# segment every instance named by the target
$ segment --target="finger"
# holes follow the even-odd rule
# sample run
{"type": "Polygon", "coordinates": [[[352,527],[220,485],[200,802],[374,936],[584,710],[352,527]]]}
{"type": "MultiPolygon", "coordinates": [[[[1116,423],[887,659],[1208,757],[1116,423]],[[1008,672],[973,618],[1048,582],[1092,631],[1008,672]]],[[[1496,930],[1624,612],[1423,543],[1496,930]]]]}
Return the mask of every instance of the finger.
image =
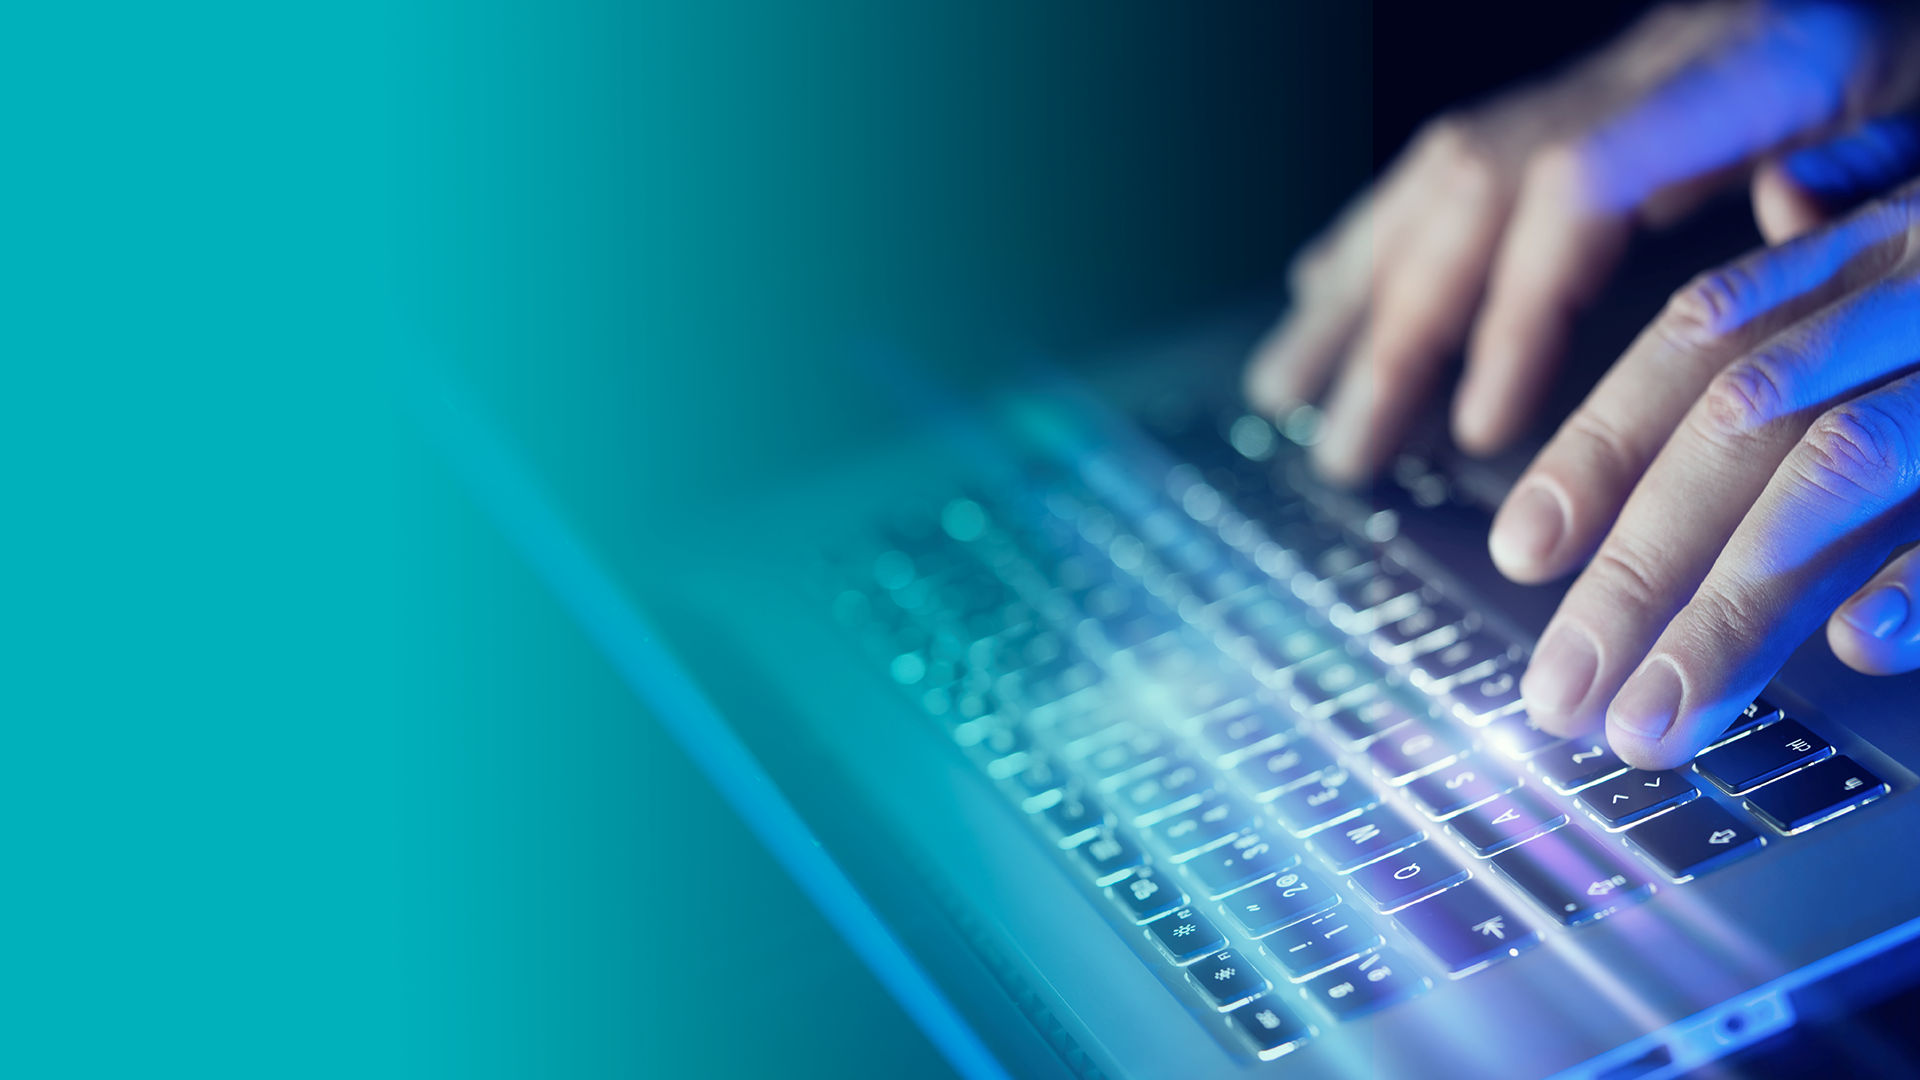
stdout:
{"type": "Polygon", "coordinates": [[[1679,291],[1550,441],[1518,481],[1494,520],[1488,543],[1496,565],[1510,578],[1528,583],[1549,580],[1570,571],[1592,552],[1637,482],[1715,374],[1765,340],[1882,275],[1904,251],[1905,216],[1893,208],[1862,213],[1828,229],[1777,248],[1758,250],[1719,270],[1701,276],[1679,291]]]}
{"type": "Polygon", "coordinates": [[[1807,432],[1734,535],[1695,596],[1676,617],[1607,712],[1608,739],[1623,759],[1642,768],[1669,768],[1684,763],[1724,728],[1726,721],[1757,694],[1790,653],[1885,558],[1894,537],[1911,528],[1913,495],[1920,489],[1920,376],[1910,375],[1827,412],[1807,432]]]}
{"type": "Polygon", "coordinates": [[[1899,555],[1835,612],[1827,625],[1827,638],[1835,654],[1850,667],[1865,674],[1888,675],[1920,669],[1920,618],[1916,618],[1915,598],[1920,596],[1920,550],[1911,550],[1899,555]]]}
{"type": "Polygon", "coordinates": [[[1496,261],[1485,309],[1473,331],[1466,376],[1455,400],[1455,438],[1469,451],[1487,453],[1502,448],[1523,432],[1576,317],[1619,261],[1639,208],[1660,192],[1729,170],[1787,142],[1838,123],[1873,52],[1870,21],[1848,10],[1823,8],[1795,8],[1768,19],[1752,36],[1683,67],[1628,108],[1570,144],[1549,148],[1529,168],[1510,231],[1496,261]]]}
{"type": "Polygon", "coordinates": [[[1732,534],[1815,413],[1920,359],[1920,341],[1908,324],[1920,291],[1911,281],[1878,283],[1774,338],[1715,377],[1634,490],[1615,525],[1552,619],[1521,685],[1535,719],[1549,731],[1579,731],[1592,725],[1664,626],[1705,577],[1714,556],[1732,534]]]}
{"type": "Polygon", "coordinates": [[[1341,215],[1325,239],[1315,243],[1295,261],[1291,273],[1292,308],[1258,347],[1246,372],[1244,391],[1250,403],[1267,415],[1276,415],[1319,397],[1335,365],[1358,332],[1369,303],[1377,252],[1376,232],[1382,213],[1393,215],[1404,197],[1396,191],[1383,194],[1368,193],[1341,215]]]}
{"type": "Polygon", "coordinates": [[[1752,196],[1756,220],[1768,243],[1776,244],[1811,230],[1871,198],[1884,194],[1920,171],[1920,117],[1908,114],[1875,120],[1829,142],[1767,162],[1754,175],[1752,196]]]}
{"type": "Polygon", "coordinates": [[[1461,342],[1488,269],[1504,208],[1490,162],[1477,166],[1463,166],[1440,187],[1450,212],[1429,222],[1383,272],[1367,323],[1329,401],[1321,440],[1314,448],[1315,462],[1324,476],[1338,483],[1358,483],[1379,470],[1436,379],[1443,361],[1461,342]]]}

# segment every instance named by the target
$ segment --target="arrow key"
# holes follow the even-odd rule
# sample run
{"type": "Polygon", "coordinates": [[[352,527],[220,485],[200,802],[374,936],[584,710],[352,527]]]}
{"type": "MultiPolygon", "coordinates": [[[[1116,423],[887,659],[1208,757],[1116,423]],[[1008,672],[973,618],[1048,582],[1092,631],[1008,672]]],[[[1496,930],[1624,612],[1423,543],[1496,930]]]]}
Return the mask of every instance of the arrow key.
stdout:
{"type": "Polygon", "coordinates": [[[1696,799],[1699,793],[1684,773],[1677,771],[1653,771],[1632,769],[1606,781],[1582,790],[1577,796],[1595,818],[1610,831],[1619,831],[1696,799]]]}
{"type": "Polygon", "coordinates": [[[1677,884],[1759,850],[1767,842],[1756,827],[1710,799],[1699,799],[1644,823],[1625,834],[1630,845],[1664,871],[1677,884]]]}
{"type": "Polygon", "coordinates": [[[1479,970],[1499,960],[1514,956],[1539,943],[1540,937],[1514,909],[1477,881],[1470,881],[1397,912],[1394,918],[1439,960],[1447,972],[1456,978],[1479,970]]]}

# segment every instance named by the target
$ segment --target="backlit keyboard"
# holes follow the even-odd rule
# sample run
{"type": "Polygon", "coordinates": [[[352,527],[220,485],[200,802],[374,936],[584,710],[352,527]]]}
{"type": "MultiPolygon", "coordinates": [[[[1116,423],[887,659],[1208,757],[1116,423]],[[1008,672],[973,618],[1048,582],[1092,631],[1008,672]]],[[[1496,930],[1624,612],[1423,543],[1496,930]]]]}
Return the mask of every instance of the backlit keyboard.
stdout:
{"type": "Polygon", "coordinates": [[[1517,691],[1527,652],[1463,596],[1415,571],[1390,543],[1339,524],[1322,504],[1275,481],[1275,460],[1293,451],[1264,421],[1246,417],[1173,439],[1174,458],[1149,450],[1039,466],[1015,490],[959,493],[836,554],[835,616],[1029,819],[1195,1012],[1241,1052],[1274,1059],[1309,1040],[1320,1026],[1379,1010],[1518,955],[1551,934],[1594,921],[1886,794],[1888,784],[1764,700],[1730,719],[1725,735],[1687,770],[1631,770],[1597,737],[1562,741],[1530,725],[1517,691]]]}

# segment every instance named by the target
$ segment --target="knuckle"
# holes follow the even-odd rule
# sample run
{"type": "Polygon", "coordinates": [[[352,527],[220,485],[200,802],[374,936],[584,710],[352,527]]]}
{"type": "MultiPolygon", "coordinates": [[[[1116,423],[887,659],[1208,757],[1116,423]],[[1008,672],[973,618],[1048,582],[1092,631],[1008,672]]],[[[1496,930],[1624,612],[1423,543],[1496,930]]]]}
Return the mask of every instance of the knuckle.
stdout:
{"type": "Polygon", "coordinates": [[[1491,191],[1496,184],[1499,166],[1496,153],[1482,125],[1469,116],[1457,113],[1444,115],[1430,122],[1423,130],[1419,140],[1422,163],[1433,184],[1455,198],[1471,197],[1491,191]]]}
{"type": "Polygon", "coordinates": [[[1736,264],[1699,274],[1671,296],[1654,325],[1670,343],[1684,350],[1698,352],[1709,351],[1724,342],[1742,320],[1741,314],[1758,291],[1753,276],[1745,267],[1736,264]]]}
{"type": "Polygon", "coordinates": [[[1761,636],[1769,622],[1763,598],[1736,584],[1722,583],[1704,585],[1690,601],[1688,607],[1688,621],[1701,638],[1719,647],[1747,645],[1761,636]]]}
{"type": "Polygon", "coordinates": [[[1657,564],[1651,553],[1637,540],[1616,531],[1595,555],[1589,569],[1595,583],[1606,595],[1609,601],[1630,608],[1650,608],[1662,604],[1667,593],[1654,569],[1657,564]]]}
{"type": "Polygon", "coordinates": [[[1604,419],[1591,408],[1583,408],[1568,418],[1563,430],[1574,443],[1577,453],[1588,460],[1593,468],[1606,475],[1629,478],[1638,476],[1644,466],[1643,455],[1637,452],[1630,441],[1611,420],[1604,419]]]}
{"type": "Polygon", "coordinates": [[[1713,378],[1701,400],[1697,415],[1700,432],[1716,444],[1723,445],[1739,442],[1786,413],[1788,398],[1778,374],[1781,365],[1770,354],[1761,353],[1730,365],[1713,378]]]}
{"type": "Polygon", "coordinates": [[[1869,400],[1856,400],[1829,410],[1808,430],[1792,459],[1800,480],[1828,494],[1850,502],[1883,502],[1896,492],[1912,492],[1915,478],[1915,459],[1905,424],[1880,404],[1869,400]]]}

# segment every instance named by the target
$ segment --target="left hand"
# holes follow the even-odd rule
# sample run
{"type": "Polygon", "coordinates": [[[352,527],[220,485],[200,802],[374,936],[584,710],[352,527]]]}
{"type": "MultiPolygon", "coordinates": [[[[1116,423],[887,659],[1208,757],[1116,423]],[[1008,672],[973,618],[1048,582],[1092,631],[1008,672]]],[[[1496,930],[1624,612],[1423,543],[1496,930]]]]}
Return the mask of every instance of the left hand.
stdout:
{"type": "Polygon", "coordinates": [[[1887,557],[1920,537],[1920,183],[1833,224],[1701,276],[1675,296],[1524,474],[1496,520],[1490,545],[1502,569],[1519,580],[1544,580],[1566,571],[1599,546],[1547,628],[1521,686],[1530,710],[1545,729],[1569,734],[1604,723],[1620,757],[1645,769],[1675,767],[1706,745],[1823,620],[1834,652],[1857,671],[1884,674],[1920,669],[1920,551],[1887,557]]]}

